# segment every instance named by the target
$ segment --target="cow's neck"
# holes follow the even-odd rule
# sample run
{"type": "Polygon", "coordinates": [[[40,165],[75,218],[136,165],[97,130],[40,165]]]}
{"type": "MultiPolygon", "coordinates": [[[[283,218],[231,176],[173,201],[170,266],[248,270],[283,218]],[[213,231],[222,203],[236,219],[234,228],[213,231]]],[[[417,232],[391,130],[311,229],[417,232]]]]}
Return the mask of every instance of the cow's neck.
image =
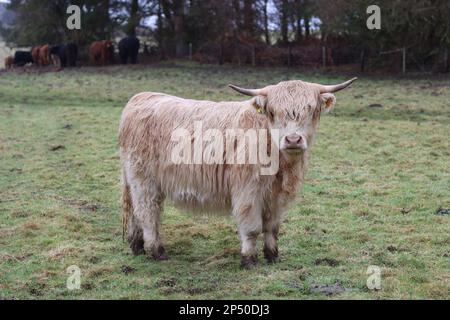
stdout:
{"type": "Polygon", "coordinates": [[[288,200],[293,199],[297,195],[300,188],[303,183],[305,173],[307,166],[307,160],[308,156],[307,152],[303,152],[297,157],[287,157],[280,153],[280,169],[278,175],[278,181],[281,185],[280,195],[288,200]]]}

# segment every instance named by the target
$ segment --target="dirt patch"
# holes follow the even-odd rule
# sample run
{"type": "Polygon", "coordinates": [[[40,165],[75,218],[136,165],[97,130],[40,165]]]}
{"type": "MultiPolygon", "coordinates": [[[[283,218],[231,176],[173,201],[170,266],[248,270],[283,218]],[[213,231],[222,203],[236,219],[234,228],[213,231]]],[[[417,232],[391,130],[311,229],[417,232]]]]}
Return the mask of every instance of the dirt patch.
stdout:
{"type": "Polygon", "coordinates": [[[441,207],[437,209],[436,212],[437,215],[449,215],[450,213],[450,208],[443,208],[441,207]]]}
{"type": "Polygon", "coordinates": [[[383,108],[383,105],[382,105],[378,103],[374,104],[371,104],[367,107],[370,108],[383,108]]]}
{"type": "Polygon", "coordinates": [[[402,208],[401,211],[402,214],[405,215],[409,214],[412,210],[411,208],[402,208]]]}
{"type": "Polygon", "coordinates": [[[392,253],[394,253],[398,251],[398,248],[392,245],[389,245],[387,248],[388,251],[392,253]]]}
{"type": "Polygon", "coordinates": [[[88,261],[93,264],[97,264],[100,260],[101,259],[95,256],[93,256],[89,258],[88,261]]]}
{"type": "Polygon", "coordinates": [[[94,287],[94,285],[90,283],[83,283],[81,286],[82,289],[85,290],[92,290],[94,287]]]}
{"type": "Polygon", "coordinates": [[[156,283],[156,287],[160,288],[164,287],[168,287],[172,288],[176,286],[177,284],[177,279],[172,277],[168,277],[170,278],[164,278],[158,279],[156,283]]]}
{"type": "Polygon", "coordinates": [[[61,200],[67,204],[80,210],[95,212],[100,211],[104,209],[100,204],[89,202],[85,200],[64,199],[63,199],[59,199],[61,200]]]}
{"type": "Polygon", "coordinates": [[[87,274],[88,277],[99,277],[103,275],[112,273],[114,271],[112,268],[108,267],[100,267],[93,270],[90,270],[87,274]]]}
{"type": "Polygon", "coordinates": [[[80,206],[81,209],[95,212],[99,210],[101,207],[97,204],[89,203],[87,203],[80,206]]]}
{"type": "Polygon", "coordinates": [[[212,291],[212,290],[205,288],[188,288],[184,290],[182,290],[190,295],[198,295],[206,293],[212,291]]]}
{"type": "Polygon", "coordinates": [[[39,225],[33,222],[28,222],[23,225],[24,230],[25,229],[28,230],[32,230],[34,231],[39,230],[39,225]]]}
{"type": "Polygon", "coordinates": [[[121,266],[121,271],[125,274],[127,274],[134,273],[136,270],[137,269],[126,265],[122,265],[124,266],[121,266]]]}
{"type": "Polygon", "coordinates": [[[333,267],[335,267],[339,265],[340,263],[339,261],[333,258],[330,258],[327,257],[323,258],[319,258],[315,260],[315,265],[327,265],[333,267]]]}
{"type": "Polygon", "coordinates": [[[310,288],[310,292],[313,293],[324,294],[328,296],[340,294],[344,292],[345,292],[345,288],[338,282],[336,283],[331,285],[317,284],[313,284],[310,288]]]}
{"type": "Polygon", "coordinates": [[[11,217],[16,218],[22,218],[27,217],[29,216],[29,212],[24,211],[20,209],[13,209],[10,215],[11,217]]]}
{"type": "Polygon", "coordinates": [[[28,286],[28,292],[32,295],[38,297],[43,296],[45,287],[45,284],[41,283],[30,283],[26,286],[28,286]]]}
{"type": "Polygon", "coordinates": [[[69,130],[72,129],[73,125],[71,124],[67,124],[63,126],[63,129],[69,130]]]}
{"type": "Polygon", "coordinates": [[[49,149],[49,151],[53,151],[52,152],[60,150],[64,150],[65,148],[65,146],[63,145],[53,145],[55,146],[50,146],[49,149]]]}

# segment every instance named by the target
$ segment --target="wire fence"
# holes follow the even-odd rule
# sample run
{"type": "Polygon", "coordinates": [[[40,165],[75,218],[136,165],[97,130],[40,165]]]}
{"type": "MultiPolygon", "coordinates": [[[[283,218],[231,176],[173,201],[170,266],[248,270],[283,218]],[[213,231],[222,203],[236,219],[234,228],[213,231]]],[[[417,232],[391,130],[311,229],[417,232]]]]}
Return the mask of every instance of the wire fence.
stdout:
{"type": "Polygon", "coordinates": [[[215,63],[219,64],[230,63],[239,65],[300,67],[313,68],[344,68],[361,72],[375,72],[398,73],[417,72],[430,73],[449,72],[449,54],[447,48],[437,48],[430,53],[424,56],[411,47],[403,47],[385,51],[370,49],[363,49],[357,46],[339,45],[330,46],[313,44],[301,46],[285,46],[281,47],[258,45],[250,45],[237,43],[231,44],[210,43],[202,46],[192,55],[192,59],[204,63],[215,63]]]}

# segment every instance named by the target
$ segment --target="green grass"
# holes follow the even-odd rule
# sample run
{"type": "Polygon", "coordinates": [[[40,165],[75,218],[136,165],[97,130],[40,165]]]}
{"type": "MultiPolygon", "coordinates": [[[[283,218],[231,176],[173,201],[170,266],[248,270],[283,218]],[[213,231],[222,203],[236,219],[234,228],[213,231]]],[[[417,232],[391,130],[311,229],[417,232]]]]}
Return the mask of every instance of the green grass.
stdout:
{"type": "Polygon", "coordinates": [[[132,95],[142,91],[160,91],[183,97],[216,100],[244,98],[226,88],[228,82],[252,88],[288,79],[301,79],[326,83],[341,81],[343,77],[274,69],[238,68],[165,63],[147,67],[123,68],[85,68],[57,73],[31,74],[3,73],[0,78],[0,298],[54,299],[85,299],[102,298],[125,299],[221,298],[340,299],[391,299],[450,298],[450,217],[435,214],[439,207],[450,207],[450,99],[449,80],[361,79],[345,92],[337,93],[337,104],[333,113],[322,117],[302,195],[289,211],[281,229],[280,248],[282,263],[274,265],[261,264],[256,270],[246,271],[239,268],[239,242],[232,219],[224,216],[194,215],[167,206],[163,218],[163,234],[171,260],[158,263],[143,256],[134,257],[122,239],[120,211],[120,174],[116,134],[121,110],[132,95]],[[66,267],[76,265],[82,269],[81,290],[66,290],[66,267]],[[371,291],[366,286],[368,265],[378,265],[382,270],[381,290],[371,291]],[[309,290],[315,284],[333,284],[338,282],[347,290],[343,293],[329,297],[309,290]],[[367,108],[373,103],[381,103],[384,108],[367,108]],[[55,151],[49,150],[59,144],[66,147],[55,151]]]}

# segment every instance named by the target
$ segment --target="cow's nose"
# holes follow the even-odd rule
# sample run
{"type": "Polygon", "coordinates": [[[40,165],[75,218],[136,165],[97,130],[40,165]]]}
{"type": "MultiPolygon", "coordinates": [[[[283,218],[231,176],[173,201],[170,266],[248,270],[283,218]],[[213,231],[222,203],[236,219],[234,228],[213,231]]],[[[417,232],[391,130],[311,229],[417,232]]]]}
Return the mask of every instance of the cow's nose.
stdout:
{"type": "Polygon", "coordinates": [[[294,134],[290,134],[285,137],[287,144],[292,145],[299,145],[302,141],[302,136],[300,135],[294,134]]]}

